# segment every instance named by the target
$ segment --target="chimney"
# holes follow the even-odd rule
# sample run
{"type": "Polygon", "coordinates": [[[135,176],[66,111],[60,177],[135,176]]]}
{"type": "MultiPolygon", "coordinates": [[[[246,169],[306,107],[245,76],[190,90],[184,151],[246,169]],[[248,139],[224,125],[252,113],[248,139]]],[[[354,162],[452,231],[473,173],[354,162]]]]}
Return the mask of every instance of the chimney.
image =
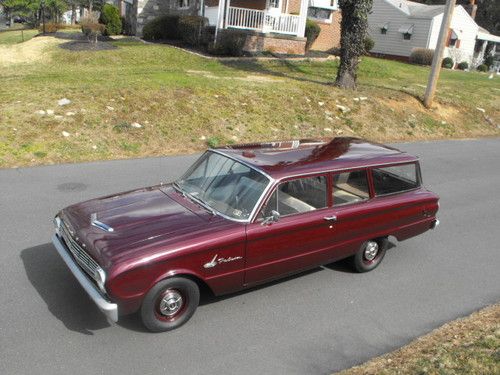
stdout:
{"type": "Polygon", "coordinates": [[[477,8],[477,0],[469,0],[469,4],[465,7],[468,12],[469,12],[470,16],[474,19],[476,18],[477,8]]]}

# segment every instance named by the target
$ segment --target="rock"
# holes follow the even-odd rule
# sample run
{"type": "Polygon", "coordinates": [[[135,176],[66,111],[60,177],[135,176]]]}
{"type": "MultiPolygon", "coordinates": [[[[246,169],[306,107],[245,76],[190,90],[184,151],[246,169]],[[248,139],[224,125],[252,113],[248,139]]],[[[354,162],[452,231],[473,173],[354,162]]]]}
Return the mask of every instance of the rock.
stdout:
{"type": "Polygon", "coordinates": [[[331,122],[333,122],[334,121],[332,117],[330,116],[326,116],[326,119],[331,122]]]}
{"type": "Polygon", "coordinates": [[[338,135],[340,135],[344,132],[340,129],[339,129],[335,131],[337,132],[335,133],[338,135]]]}
{"type": "Polygon", "coordinates": [[[324,128],[324,131],[327,132],[332,132],[332,129],[330,128],[324,128]]]}
{"type": "Polygon", "coordinates": [[[66,116],[73,116],[77,113],[74,112],[66,112],[66,116]]]}
{"type": "Polygon", "coordinates": [[[215,98],[219,98],[219,95],[215,94],[214,96],[215,98]]]}
{"type": "Polygon", "coordinates": [[[476,107],[477,110],[483,113],[485,113],[485,109],[480,107],[476,107]]]}
{"type": "Polygon", "coordinates": [[[324,106],[325,103],[321,101],[319,102],[318,103],[319,106],[324,106]]]}
{"type": "Polygon", "coordinates": [[[446,125],[448,123],[445,121],[441,121],[441,122],[442,125],[446,125]]]}
{"type": "Polygon", "coordinates": [[[131,127],[136,128],[142,128],[142,125],[136,122],[132,123],[131,122],[131,127]]]}
{"type": "Polygon", "coordinates": [[[54,116],[54,119],[59,120],[63,120],[64,118],[65,117],[61,115],[58,115],[54,116]]]}
{"type": "Polygon", "coordinates": [[[305,97],[306,102],[310,103],[311,101],[309,98],[305,97]]]}
{"type": "Polygon", "coordinates": [[[199,139],[203,141],[207,139],[206,138],[205,136],[201,136],[199,139]]]}
{"type": "Polygon", "coordinates": [[[358,102],[360,101],[360,98],[356,98],[358,97],[352,99],[355,101],[358,102]]]}
{"type": "Polygon", "coordinates": [[[43,116],[47,113],[43,110],[39,110],[34,113],[42,116],[43,116]]]}
{"type": "Polygon", "coordinates": [[[340,105],[337,104],[336,107],[341,111],[343,112],[341,113],[346,113],[350,111],[350,109],[348,107],[340,105]]]}
{"type": "Polygon", "coordinates": [[[54,115],[54,110],[50,109],[47,109],[46,112],[46,114],[50,116],[53,115],[54,115]]]}
{"type": "Polygon", "coordinates": [[[106,109],[110,111],[114,111],[114,107],[108,106],[106,106],[106,109]]]}
{"type": "Polygon", "coordinates": [[[71,134],[65,131],[62,131],[62,135],[65,137],[69,137],[70,135],[71,134]]]}
{"type": "Polygon", "coordinates": [[[94,144],[92,147],[93,150],[96,150],[97,148],[96,144],[95,146],[94,144]]]}
{"type": "Polygon", "coordinates": [[[238,141],[238,137],[235,135],[234,134],[231,138],[235,141],[238,141]]]}
{"type": "Polygon", "coordinates": [[[70,104],[71,102],[70,100],[66,98],[61,98],[63,99],[58,100],[58,105],[60,106],[64,106],[70,104]]]}
{"type": "Polygon", "coordinates": [[[359,97],[359,100],[361,101],[365,101],[369,98],[365,97],[359,97]]]}
{"type": "Polygon", "coordinates": [[[13,131],[17,131],[18,129],[17,128],[13,128],[13,131]]]}
{"type": "Polygon", "coordinates": [[[294,125],[294,128],[297,129],[299,128],[298,125],[294,125]]]}

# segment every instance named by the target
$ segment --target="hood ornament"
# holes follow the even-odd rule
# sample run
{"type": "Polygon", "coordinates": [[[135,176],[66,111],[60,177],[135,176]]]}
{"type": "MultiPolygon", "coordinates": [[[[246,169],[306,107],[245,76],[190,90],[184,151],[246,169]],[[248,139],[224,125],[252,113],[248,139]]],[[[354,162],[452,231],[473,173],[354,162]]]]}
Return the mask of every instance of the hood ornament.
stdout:
{"type": "Polygon", "coordinates": [[[100,229],[107,232],[113,232],[114,230],[113,228],[106,224],[98,220],[97,219],[97,215],[96,213],[92,213],[91,216],[91,225],[100,229]]]}

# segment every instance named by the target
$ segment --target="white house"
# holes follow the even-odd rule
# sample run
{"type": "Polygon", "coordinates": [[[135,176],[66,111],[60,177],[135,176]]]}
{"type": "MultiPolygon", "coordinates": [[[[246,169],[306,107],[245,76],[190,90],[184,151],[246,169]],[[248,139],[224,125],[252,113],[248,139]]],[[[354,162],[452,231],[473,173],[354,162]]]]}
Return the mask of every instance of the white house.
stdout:
{"type": "MultiPolygon", "coordinates": [[[[429,5],[403,0],[374,0],[372,12],[369,16],[369,34],[376,44],[371,52],[403,59],[408,58],[414,48],[422,48],[435,49],[436,47],[445,9],[445,5],[429,5]]],[[[455,7],[446,43],[445,55],[453,58],[455,62],[466,61],[470,63],[484,52],[487,42],[500,43],[500,37],[489,34],[479,27],[474,20],[463,7],[460,5],[455,7]]]]}

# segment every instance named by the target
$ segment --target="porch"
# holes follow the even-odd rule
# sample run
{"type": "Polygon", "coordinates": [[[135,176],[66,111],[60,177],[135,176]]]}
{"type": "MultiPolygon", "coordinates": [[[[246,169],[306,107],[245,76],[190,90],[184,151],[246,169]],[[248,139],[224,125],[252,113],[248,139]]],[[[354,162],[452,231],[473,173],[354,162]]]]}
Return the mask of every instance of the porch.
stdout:
{"type": "Polygon", "coordinates": [[[206,0],[202,2],[199,14],[205,17],[209,20],[209,24],[216,27],[216,32],[221,29],[235,29],[248,30],[265,34],[272,33],[292,36],[303,38],[304,36],[307,14],[308,4],[308,0],[206,0]]]}

